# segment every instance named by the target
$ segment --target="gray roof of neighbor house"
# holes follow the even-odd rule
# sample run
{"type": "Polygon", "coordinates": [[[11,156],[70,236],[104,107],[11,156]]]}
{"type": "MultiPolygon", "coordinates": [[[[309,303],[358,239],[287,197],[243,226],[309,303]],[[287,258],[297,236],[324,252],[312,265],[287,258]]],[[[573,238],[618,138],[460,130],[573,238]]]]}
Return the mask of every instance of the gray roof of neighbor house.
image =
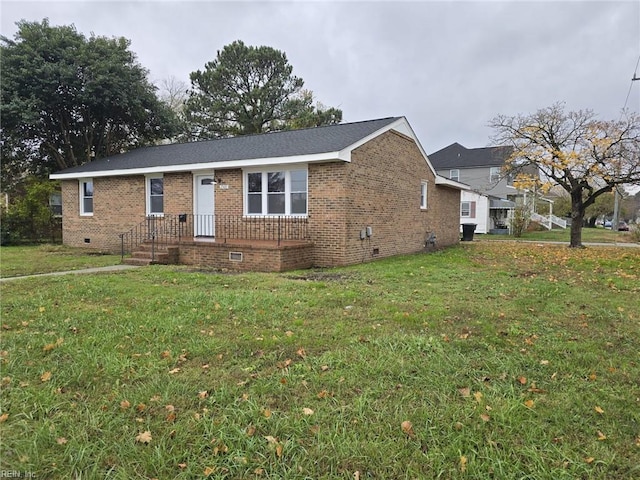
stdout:
{"type": "Polygon", "coordinates": [[[502,166],[512,151],[512,147],[504,146],[477,148],[468,149],[458,143],[454,143],[438,151],[428,155],[429,159],[436,170],[481,167],[502,166]]]}
{"type": "Polygon", "coordinates": [[[186,143],[181,143],[144,147],[128,152],[107,157],[57,172],[51,178],[61,175],[80,174],[90,175],[96,172],[164,167],[256,159],[287,157],[337,152],[361,140],[403,117],[390,117],[381,119],[287,131],[243,136],[186,143]]]}

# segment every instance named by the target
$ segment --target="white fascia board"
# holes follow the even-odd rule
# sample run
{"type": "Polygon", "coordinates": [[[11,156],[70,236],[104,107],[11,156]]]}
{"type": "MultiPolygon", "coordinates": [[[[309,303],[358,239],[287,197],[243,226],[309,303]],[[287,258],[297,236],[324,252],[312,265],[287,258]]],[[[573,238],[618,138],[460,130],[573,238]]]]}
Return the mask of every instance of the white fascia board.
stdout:
{"type": "Polygon", "coordinates": [[[436,175],[435,180],[435,184],[457,189],[462,190],[471,190],[471,187],[469,185],[452,180],[442,176],[436,175]]]}
{"type": "Polygon", "coordinates": [[[80,172],[65,174],[51,174],[49,179],[56,180],[120,176],[145,175],[159,173],[186,172],[184,171],[194,172],[218,170],[222,169],[256,167],[272,165],[278,165],[300,163],[307,163],[333,161],[350,161],[350,152],[343,150],[343,151],[284,157],[278,157],[236,160],[178,165],[112,170],[106,170],[91,172],[80,172]]]}

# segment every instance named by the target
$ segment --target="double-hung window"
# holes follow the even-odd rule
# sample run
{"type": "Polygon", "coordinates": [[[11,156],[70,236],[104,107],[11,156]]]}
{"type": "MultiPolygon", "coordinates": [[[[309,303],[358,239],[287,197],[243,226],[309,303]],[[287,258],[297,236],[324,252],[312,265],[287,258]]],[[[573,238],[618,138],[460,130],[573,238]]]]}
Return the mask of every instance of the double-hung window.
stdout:
{"type": "Polygon", "coordinates": [[[146,185],[147,197],[146,201],[147,207],[147,215],[154,216],[159,215],[163,215],[164,211],[163,205],[164,193],[164,188],[163,175],[158,176],[148,176],[146,180],[146,185]]]}
{"type": "Polygon", "coordinates": [[[80,189],[80,215],[85,216],[92,216],[94,209],[94,204],[93,200],[94,194],[93,179],[81,179],[79,183],[80,189]]]}
{"type": "Polygon", "coordinates": [[[460,205],[460,217],[475,218],[476,216],[476,201],[462,201],[460,205]]]}
{"type": "Polygon", "coordinates": [[[459,181],[460,175],[459,169],[451,169],[449,178],[452,180],[457,181],[459,181]]]}
{"type": "Polygon", "coordinates": [[[306,169],[287,170],[283,169],[275,169],[266,171],[245,172],[245,214],[254,216],[267,215],[299,215],[303,216],[307,214],[308,182],[306,169]]]}
{"type": "Polygon", "coordinates": [[[501,168],[499,167],[491,167],[490,170],[490,183],[496,183],[500,180],[501,172],[501,168]]]}

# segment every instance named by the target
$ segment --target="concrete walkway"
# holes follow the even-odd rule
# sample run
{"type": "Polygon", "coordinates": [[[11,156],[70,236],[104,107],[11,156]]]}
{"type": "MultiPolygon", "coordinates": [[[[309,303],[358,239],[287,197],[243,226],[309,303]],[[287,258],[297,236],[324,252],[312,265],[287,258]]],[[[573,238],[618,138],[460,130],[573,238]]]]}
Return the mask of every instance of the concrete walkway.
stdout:
{"type": "Polygon", "coordinates": [[[86,274],[107,272],[105,273],[129,270],[135,268],[139,268],[138,266],[121,264],[109,266],[65,271],[64,271],[30,275],[0,278],[0,283],[5,282],[28,278],[65,275],[72,274],[86,274]]]}

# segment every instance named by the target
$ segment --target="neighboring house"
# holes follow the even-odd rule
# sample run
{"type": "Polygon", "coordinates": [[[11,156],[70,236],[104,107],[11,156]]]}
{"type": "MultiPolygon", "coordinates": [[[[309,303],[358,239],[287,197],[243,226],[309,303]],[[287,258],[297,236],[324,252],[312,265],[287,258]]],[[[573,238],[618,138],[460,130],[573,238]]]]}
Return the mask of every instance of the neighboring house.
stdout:
{"type": "Polygon", "coordinates": [[[509,225],[512,213],[516,205],[514,202],[483,194],[471,190],[469,191],[462,191],[461,197],[460,216],[460,224],[471,223],[476,224],[475,233],[487,234],[485,233],[502,234],[509,233],[509,225]]]}
{"type": "Polygon", "coordinates": [[[501,199],[513,200],[520,194],[513,186],[513,178],[502,174],[501,170],[506,160],[512,152],[512,147],[489,147],[468,149],[458,143],[454,143],[428,156],[438,175],[469,185],[472,190],[501,199]]]}
{"type": "Polygon", "coordinates": [[[463,191],[461,200],[460,223],[477,223],[476,233],[507,233],[516,202],[521,193],[513,185],[513,178],[502,174],[502,167],[512,151],[512,147],[490,147],[469,149],[458,143],[454,143],[428,156],[438,175],[469,185],[471,190],[467,192],[463,191]]]}
{"type": "Polygon", "coordinates": [[[63,238],[65,244],[118,252],[133,252],[133,258],[142,257],[136,250],[153,249],[152,258],[161,253],[163,261],[239,270],[281,271],[298,268],[338,266],[365,262],[373,259],[451,245],[459,242],[460,191],[468,187],[437,174],[404,116],[374,120],[298,130],[179,144],[153,146],[98,160],[50,175],[62,182],[63,238]]]}

